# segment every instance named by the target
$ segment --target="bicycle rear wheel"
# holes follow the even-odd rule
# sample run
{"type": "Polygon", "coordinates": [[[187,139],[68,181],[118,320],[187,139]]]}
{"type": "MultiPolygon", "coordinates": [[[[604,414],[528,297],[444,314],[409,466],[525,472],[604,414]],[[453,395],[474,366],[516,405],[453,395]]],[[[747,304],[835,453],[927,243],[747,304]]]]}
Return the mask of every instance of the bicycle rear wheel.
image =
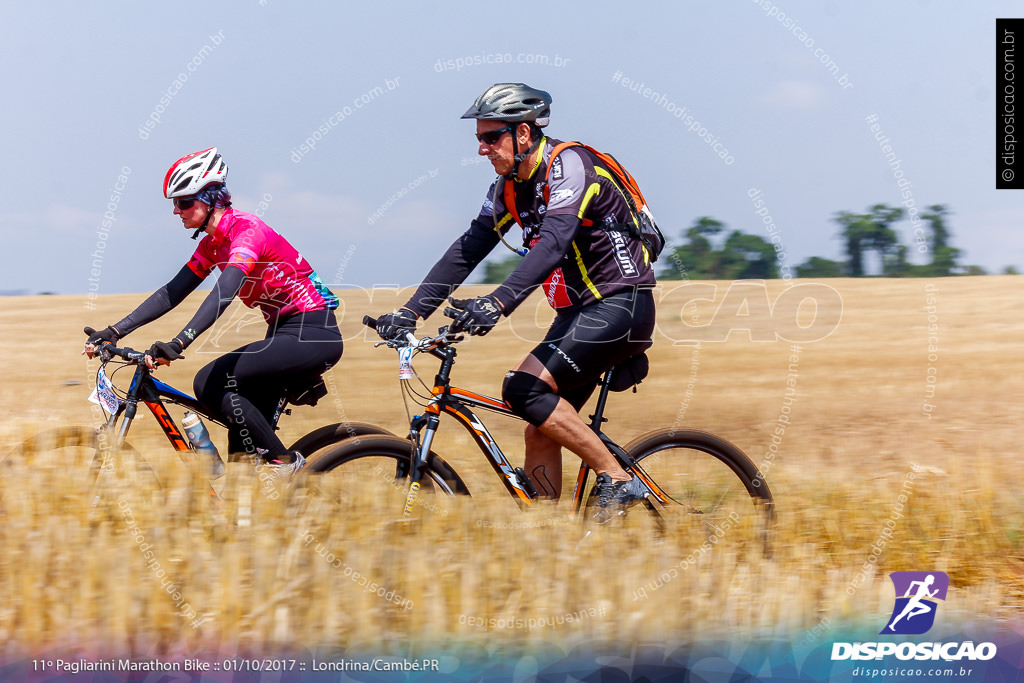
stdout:
{"type": "Polygon", "coordinates": [[[392,432],[373,424],[358,422],[342,422],[321,427],[305,435],[289,446],[289,450],[297,450],[307,457],[311,456],[320,450],[354,437],[358,437],[370,435],[387,435],[394,436],[392,432]]]}
{"type": "MultiPolygon", "coordinates": [[[[383,494],[389,490],[400,492],[403,497],[408,490],[409,484],[411,442],[396,436],[379,435],[353,437],[313,455],[303,470],[308,484],[312,475],[317,475],[316,482],[320,489],[328,488],[342,499],[352,499],[358,496],[383,494]]],[[[469,491],[462,479],[440,456],[430,452],[424,477],[421,481],[421,488],[451,495],[468,495],[469,491]]]]}
{"type": "MultiPolygon", "coordinates": [[[[770,534],[775,521],[774,501],[766,482],[750,459],[737,447],[724,439],[703,431],[664,429],[642,435],[624,447],[636,463],[634,474],[650,482],[657,493],[642,504],[649,511],[663,536],[690,552],[700,549],[707,550],[720,543],[739,548],[745,545],[760,546],[765,555],[770,553],[770,534]]],[[[592,492],[588,507],[597,504],[592,492]]]]}

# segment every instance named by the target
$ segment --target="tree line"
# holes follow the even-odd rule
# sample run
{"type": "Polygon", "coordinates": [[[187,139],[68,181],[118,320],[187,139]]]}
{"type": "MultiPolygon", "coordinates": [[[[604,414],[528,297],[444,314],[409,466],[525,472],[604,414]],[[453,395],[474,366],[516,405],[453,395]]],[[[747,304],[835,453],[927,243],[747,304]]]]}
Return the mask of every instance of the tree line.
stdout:
{"type": "MultiPolygon", "coordinates": [[[[904,209],[876,203],[862,213],[843,211],[835,213],[833,220],[839,227],[839,236],[843,245],[843,260],[835,260],[814,256],[795,267],[795,276],[803,278],[867,277],[870,270],[883,277],[934,277],[987,274],[981,266],[960,264],[962,251],[952,246],[948,219],[951,213],[946,205],[932,205],[913,218],[914,229],[910,244],[904,244],[892,226],[904,218],[904,209]],[[907,259],[912,249],[929,260],[923,264],[913,264],[907,259]],[[869,268],[869,261],[875,261],[875,268],[869,268]]],[[[774,279],[780,277],[782,243],[736,230],[727,231],[727,225],[709,216],[701,216],[682,233],[683,244],[667,247],[659,260],[658,277],[662,279],[723,280],[752,279],[774,279]]],[[[520,257],[514,256],[506,260],[485,263],[484,283],[501,283],[520,261],[520,257]]],[[[1014,266],[1006,266],[1003,274],[1018,274],[1014,266]]]]}

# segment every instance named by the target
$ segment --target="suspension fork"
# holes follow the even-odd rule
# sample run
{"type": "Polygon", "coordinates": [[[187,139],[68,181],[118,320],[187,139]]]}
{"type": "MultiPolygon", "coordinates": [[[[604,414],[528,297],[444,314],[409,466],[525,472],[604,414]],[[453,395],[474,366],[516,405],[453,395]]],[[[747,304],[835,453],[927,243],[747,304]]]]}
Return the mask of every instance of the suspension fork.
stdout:
{"type": "Polygon", "coordinates": [[[428,459],[432,442],[440,421],[438,415],[433,412],[428,414],[417,416],[410,425],[409,439],[410,443],[410,460],[409,467],[410,485],[403,511],[403,519],[410,519],[421,487],[421,482],[426,472],[428,459]]]}
{"type": "Polygon", "coordinates": [[[113,435],[116,428],[116,445],[119,449],[125,443],[128,432],[137,413],[139,394],[147,371],[140,365],[136,370],[126,396],[126,401],[121,404],[115,413],[111,415],[103,427],[109,434],[113,435]],[[121,420],[119,428],[117,425],[119,418],[121,420]]]}

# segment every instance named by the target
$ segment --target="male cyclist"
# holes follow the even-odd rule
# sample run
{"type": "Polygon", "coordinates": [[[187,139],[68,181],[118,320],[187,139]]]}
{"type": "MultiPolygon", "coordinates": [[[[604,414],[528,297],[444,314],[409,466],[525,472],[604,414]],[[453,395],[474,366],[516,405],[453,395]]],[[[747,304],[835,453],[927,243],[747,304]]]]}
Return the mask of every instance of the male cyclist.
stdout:
{"type": "Polygon", "coordinates": [[[483,336],[541,285],[557,315],[544,340],[515,368],[506,374],[501,397],[527,422],[525,467],[539,492],[556,500],[562,491],[561,447],[574,452],[596,471],[602,522],[646,495],[641,482],[631,477],[578,415],[605,370],[649,348],[656,314],[651,289],[656,281],[642,241],[616,228],[630,221],[630,206],[603,163],[583,147],[566,147],[552,162],[552,150],[560,141],[546,137],[541,129],[549,123],[551,96],[522,83],[499,83],[487,89],[461,118],[475,119],[479,155],[488,157],[499,177],[492,183],[479,215],[430,271],[413,296],[400,310],[378,317],[377,330],[383,338],[401,338],[435,310],[517,223],[522,227],[525,257],[512,274],[490,294],[469,301],[453,328],[483,336]]]}
{"type": "Polygon", "coordinates": [[[184,156],[170,167],[163,182],[164,197],[173,201],[175,215],[179,216],[185,229],[205,234],[188,263],[168,282],[123,319],[94,334],[88,340],[85,352],[91,354],[101,342],[114,342],[174,309],[217,267],[222,273],[190,322],[169,342],[154,342],[145,359],[150,368],[184,357],[180,354],[216,321],[237,295],[250,308],[259,307],[269,327],[264,339],[241,347],[214,360],[196,374],[193,385],[197,397],[208,411],[229,425],[229,451],[249,453],[281,474],[296,473],[306,462],[301,453],[288,451],[267,421],[288,383],[298,378],[313,381],[341,359],[343,344],[334,313],[339,300],[322,282],[306,260],[287,241],[256,216],[233,209],[226,184],[227,166],[215,147],[184,156]]]}

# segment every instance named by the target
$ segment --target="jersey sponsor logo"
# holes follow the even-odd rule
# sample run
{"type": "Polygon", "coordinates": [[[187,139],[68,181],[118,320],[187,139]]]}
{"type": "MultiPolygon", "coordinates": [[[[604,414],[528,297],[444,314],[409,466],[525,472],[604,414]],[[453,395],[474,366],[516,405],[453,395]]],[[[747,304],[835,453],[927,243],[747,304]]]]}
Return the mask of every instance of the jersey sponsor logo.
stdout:
{"type": "Polygon", "coordinates": [[[562,161],[561,157],[559,155],[552,164],[551,169],[551,179],[558,180],[562,179],[563,176],[562,161]]]}
{"type": "Polygon", "coordinates": [[[245,247],[237,247],[230,252],[228,263],[229,265],[234,264],[242,267],[247,272],[251,271],[256,264],[257,260],[257,254],[253,251],[245,247]]]}
{"type": "Polygon", "coordinates": [[[579,367],[571,357],[567,355],[564,351],[553,343],[548,342],[547,346],[557,353],[576,373],[582,372],[579,367]]]}
{"type": "Polygon", "coordinates": [[[606,232],[612,242],[614,257],[615,262],[623,278],[635,278],[640,275],[639,270],[630,253],[623,233],[615,230],[610,230],[606,232]]]}
{"type": "Polygon", "coordinates": [[[551,194],[549,199],[549,203],[553,203],[565,200],[568,200],[572,198],[574,194],[574,190],[566,188],[558,190],[551,194]]]}
{"type": "Polygon", "coordinates": [[[562,308],[568,306],[572,303],[567,290],[565,282],[564,274],[561,268],[557,268],[549,277],[544,285],[544,290],[549,303],[555,309],[562,308]]]}

